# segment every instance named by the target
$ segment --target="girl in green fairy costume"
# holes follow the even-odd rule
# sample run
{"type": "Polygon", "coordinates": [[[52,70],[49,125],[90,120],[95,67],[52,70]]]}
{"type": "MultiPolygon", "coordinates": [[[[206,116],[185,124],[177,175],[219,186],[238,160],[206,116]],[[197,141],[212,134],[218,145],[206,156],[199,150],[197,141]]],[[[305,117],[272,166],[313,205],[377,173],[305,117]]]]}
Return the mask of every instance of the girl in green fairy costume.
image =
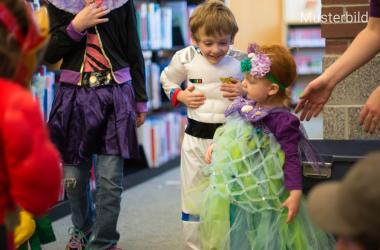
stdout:
{"type": "Polygon", "coordinates": [[[293,58],[287,49],[281,46],[260,47],[254,43],[248,49],[248,58],[240,64],[245,76],[243,85],[247,93],[246,98],[237,98],[225,112],[227,119],[225,124],[216,131],[213,144],[206,153],[206,161],[212,163],[203,170],[209,175],[207,182],[199,185],[207,187],[200,199],[202,204],[200,213],[201,219],[201,229],[203,249],[260,250],[326,250],[334,248],[334,239],[329,235],[316,229],[310,222],[306,213],[302,196],[301,167],[299,148],[300,144],[310,146],[300,130],[300,123],[297,117],[290,113],[287,105],[290,99],[288,92],[296,77],[296,66],[293,58]]]}

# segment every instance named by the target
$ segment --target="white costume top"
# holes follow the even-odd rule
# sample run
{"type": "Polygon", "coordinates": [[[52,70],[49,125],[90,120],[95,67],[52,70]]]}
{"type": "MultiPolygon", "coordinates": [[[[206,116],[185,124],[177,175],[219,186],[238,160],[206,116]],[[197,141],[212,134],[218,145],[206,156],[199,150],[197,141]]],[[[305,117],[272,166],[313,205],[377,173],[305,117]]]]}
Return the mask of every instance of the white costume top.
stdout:
{"type": "Polygon", "coordinates": [[[225,121],[224,112],[231,102],[226,98],[223,97],[220,89],[221,82],[220,77],[231,77],[242,80],[243,76],[240,69],[240,61],[245,58],[246,54],[236,50],[230,49],[226,56],[217,64],[212,64],[201,54],[199,50],[193,46],[189,46],[175,53],[170,64],[162,71],[160,79],[164,90],[170,100],[174,91],[181,88],[181,83],[186,82],[188,86],[195,84],[195,92],[200,91],[206,98],[205,103],[196,109],[188,108],[188,117],[199,122],[210,123],[222,123],[225,121]]]}

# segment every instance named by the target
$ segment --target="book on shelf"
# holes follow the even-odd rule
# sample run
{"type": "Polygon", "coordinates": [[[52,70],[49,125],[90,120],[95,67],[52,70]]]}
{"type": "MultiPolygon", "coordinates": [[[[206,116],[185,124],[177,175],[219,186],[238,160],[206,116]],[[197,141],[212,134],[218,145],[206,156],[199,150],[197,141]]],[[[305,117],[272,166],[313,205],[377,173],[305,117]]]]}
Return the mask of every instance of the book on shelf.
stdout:
{"type": "Polygon", "coordinates": [[[324,47],[325,45],[325,39],[321,37],[321,31],[320,27],[290,27],[288,33],[288,46],[291,47],[324,47]]]}
{"type": "Polygon", "coordinates": [[[46,66],[42,65],[39,69],[32,77],[31,86],[31,91],[33,95],[37,100],[40,105],[40,109],[41,109],[44,120],[47,121],[50,114],[53,102],[54,97],[54,93],[55,73],[50,71],[47,71],[46,66]]]}
{"type": "Polygon", "coordinates": [[[151,82],[152,98],[151,100],[153,109],[158,109],[162,104],[161,96],[162,86],[160,82],[160,66],[156,63],[152,63],[151,66],[151,82]]]}
{"type": "Polygon", "coordinates": [[[188,6],[186,1],[166,1],[164,5],[166,7],[170,8],[172,11],[172,15],[173,37],[173,41],[172,45],[175,46],[186,46],[184,45],[190,44],[190,40],[188,24],[189,15],[187,14],[189,13],[188,6]]]}
{"type": "Polygon", "coordinates": [[[167,113],[148,116],[144,124],[138,128],[138,138],[139,142],[142,146],[150,168],[157,168],[169,160],[178,156],[180,152],[180,147],[185,126],[183,125],[187,120],[187,116],[177,112],[171,112],[167,113]]]}
{"type": "Polygon", "coordinates": [[[173,11],[171,7],[161,6],[157,3],[147,3],[144,2],[136,4],[136,10],[137,26],[138,32],[141,42],[141,47],[146,50],[150,49],[154,50],[164,48],[172,48],[173,44],[173,15],[173,11]]]}

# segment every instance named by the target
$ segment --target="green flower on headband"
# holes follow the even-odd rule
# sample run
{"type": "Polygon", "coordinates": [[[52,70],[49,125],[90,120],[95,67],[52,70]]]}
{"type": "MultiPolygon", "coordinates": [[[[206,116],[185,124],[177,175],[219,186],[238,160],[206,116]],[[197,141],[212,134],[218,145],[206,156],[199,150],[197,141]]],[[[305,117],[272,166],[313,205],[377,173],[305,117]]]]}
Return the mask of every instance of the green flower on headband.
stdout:
{"type": "Polygon", "coordinates": [[[252,68],[252,64],[250,59],[248,57],[246,60],[245,58],[242,62],[241,60],[241,72],[244,73],[250,73],[250,72],[252,68]]]}

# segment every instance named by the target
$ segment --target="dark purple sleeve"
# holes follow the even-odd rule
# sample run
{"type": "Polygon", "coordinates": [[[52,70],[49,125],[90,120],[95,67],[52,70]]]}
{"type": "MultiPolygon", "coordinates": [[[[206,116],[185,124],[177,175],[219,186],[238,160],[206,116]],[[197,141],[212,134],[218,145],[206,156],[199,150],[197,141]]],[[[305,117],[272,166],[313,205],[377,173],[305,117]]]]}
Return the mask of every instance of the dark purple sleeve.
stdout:
{"type": "Polygon", "coordinates": [[[269,115],[264,121],[265,123],[276,138],[285,154],[284,174],[285,184],[285,188],[288,190],[301,190],[302,188],[301,162],[298,148],[301,137],[301,133],[299,129],[300,125],[299,119],[295,116],[290,113],[284,112],[279,113],[273,113],[269,115]]]}
{"type": "Polygon", "coordinates": [[[380,17],[380,1],[378,0],[370,0],[370,16],[373,17],[380,17]]]}

